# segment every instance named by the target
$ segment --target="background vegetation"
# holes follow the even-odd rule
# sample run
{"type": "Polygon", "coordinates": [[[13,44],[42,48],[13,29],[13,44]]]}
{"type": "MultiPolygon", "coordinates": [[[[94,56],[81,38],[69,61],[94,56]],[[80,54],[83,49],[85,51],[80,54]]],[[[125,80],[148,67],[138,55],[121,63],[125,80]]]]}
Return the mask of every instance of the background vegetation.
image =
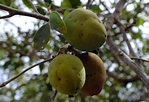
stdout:
{"type": "Polygon", "coordinates": [[[50,58],[58,53],[60,48],[62,48],[66,43],[64,38],[56,31],[51,29],[51,33],[50,40],[44,49],[40,51],[35,50],[32,45],[34,35],[36,34],[39,28],[49,20],[49,16],[51,11],[58,11],[62,18],[66,15],[72,10],[78,7],[82,7],[90,9],[97,14],[102,21],[106,27],[108,33],[108,37],[107,41],[101,48],[96,50],[96,51],[102,59],[106,67],[107,73],[107,79],[104,88],[99,96],[84,96],[81,94],[76,95],[75,97],[70,99],[66,96],[62,94],[58,93],[56,97],[56,102],[100,102],[139,102],[143,101],[145,102],[149,101],[149,94],[147,90],[149,90],[149,69],[149,34],[148,30],[149,26],[149,4],[148,0],[87,0],[89,1],[81,0],[62,0],[59,6],[55,1],[59,0],[0,0],[0,76],[1,74],[0,81],[1,85],[0,90],[0,102],[50,102],[51,98],[54,93],[54,90],[51,86],[47,78],[47,69],[50,63],[49,61],[40,64],[32,69],[29,67],[31,66],[45,60],[50,58]],[[28,67],[31,69],[11,82],[6,85],[2,82],[5,82],[9,79],[15,76],[28,67]]]}

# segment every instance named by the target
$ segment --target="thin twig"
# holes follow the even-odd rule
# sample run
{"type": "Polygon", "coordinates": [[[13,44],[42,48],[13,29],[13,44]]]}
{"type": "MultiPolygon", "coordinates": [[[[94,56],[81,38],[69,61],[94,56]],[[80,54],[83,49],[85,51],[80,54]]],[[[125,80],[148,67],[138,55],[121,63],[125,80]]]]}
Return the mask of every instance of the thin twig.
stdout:
{"type": "Polygon", "coordinates": [[[5,82],[4,81],[1,85],[0,83],[0,87],[3,87],[9,83],[17,78],[22,75],[29,70],[35,67],[36,66],[40,65],[41,64],[52,60],[54,58],[50,58],[50,59],[45,60],[31,66],[27,68],[21,72],[17,75],[11,78],[5,82]]]}
{"type": "Polygon", "coordinates": [[[144,59],[140,58],[133,57],[130,59],[135,60],[139,60],[145,62],[149,62],[149,60],[144,59]]]}
{"type": "Polygon", "coordinates": [[[130,53],[131,54],[133,55],[131,56],[137,57],[137,55],[134,51],[131,45],[129,40],[126,35],[126,33],[124,29],[124,26],[120,23],[121,22],[117,20],[116,22],[118,26],[119,27],[122,34],[123,34],[123,38],[127,45],[129,49],[130,53]]]}
{"type": "Polygon", "coordinates": [[[31,1],[32,0],[28,0],[28,1],[31,5],[34,11],[34,12],[39,13],[37,9],[31,1]]]}
{"type": "Polygon", "coordinates": [[[110,13],[110,9],[109,11],[108,6],[106,6],[104,2],[101,0],[99,0],[100,3],[98,4],[102,4],[106,10],[107,11],[110,13]]]}
{"type": "Polygon", "coordinates": [[[95,1],[93,0],[88,0],[88,2],[86,4],[86,8],[89,9],[91,8],[91,4],[95,1]]]}
{"type": "Polygon", "coordinates": [[[114,21],[119,19],[119,16],[122,11],[125,4],[126,4],[127,0],[121,0],[117,3],[114,13],[110,16],[108,18],[106,24],[107,34],[108,32],[107,44],[108,44],[111,51],[114,55],[124,63],[129,66],[133,71],[134,69],[134,71],[141,80],[142,80],[146,87],[149,92],[149,78],[145,72],[141,70],[141,68],[135,63],[134,62],[134,61],[129,58],[129,56],[124,53],[121,49],[117,47],[118,46],[114,44],[111,34],[111,30],[112,26],[114,23],[114,21]]]}
{"type": "Polygon", "coordinates": [[[54,93],[51,98],[51,102],[55,102],[55,99],[58,92],[59,91],[55,90],[54,93]]]}
{"type": "MultiPolygon", "coordinates": [[[[138,58],[137,54],[135,53],[133,48],[132,47],[128,38],[125,31],[125,26],[124,28],[123,24],[120,24],[122,23],[118,20],[116,20],[116,22],[118,26],[119,27],[121,32],[122,32],[124,41],[125,41],[127,45],[131,55],[134,57],[138,58]]],[[[135,60],[135,61],[139,66],[142,70],[144,70],[142,66],[139,64],[142,63],[138,60],[135,60]]]]}
{"type": "MultiPolygon", "coordinates": [[[[142,5],[145,5],[142,7],[141,5],[140,7],[136,13],[135,16],[134,14],[132,20],[133,18],[133,22],[131,24],[127,25],[126,24],[125,31],[125,32],[129,31],[136,23],[136,19],[139,13],[141,13],[149,3],[147,4],[147,3],[142,5]]],[[[116,36],[122,33],[120,32],[117,33],[113,35],[116,36]]],[[[128,2],[127,6],[129,4],[128,2]]]]}
{"type": "Polygon", "coordinates": [[[125,84],[129,83],[130,82],[134,82],[138,80],[139,80],[138,76],[133,76],[130,78],[123,78],[119,77],[116,75],[115,75],[111,72],[107,71],[108,76],[109,76],[116,80],[125,84]]]}
{"type": "MultiPolygon", "coordinates": [[[[128,32],[136,23],[136,22],[135,18],[134,18],[132,23],[128,25],[124,25],[127,26],[125,28],[125,32],[128,32]]],[[[121,32],[117,32],[119,33],[116,33],[112,36],[117,36],[121,34],[121,32]]]]}
{"type": "Polygon", "coordinates": [[[48,22],[49,20],[50,19],[40,14],[36,13],[32,13],[18,10],[14,9],[4,5],[0,4],[0,9],[3,10],[7,11],[9,14],[4,16],[1,16],[0,19],[8,18],[13,16],[16,15],[20,15],[32,17],[43,20],[48,22]]]}
{"type": "Polygon", "coordinates": [[[110,47],[111,52],[119,59],[131,68],[143,82],[146,86],[149,91],[149,79],[146,73],[143,71],[141,69],[135,62],[134,64],[134,61],[129,58],[128,55],[127,55],[121,50],[113,43],[112,38],[110,35],[107,40],[107,43],[110,47]]]}

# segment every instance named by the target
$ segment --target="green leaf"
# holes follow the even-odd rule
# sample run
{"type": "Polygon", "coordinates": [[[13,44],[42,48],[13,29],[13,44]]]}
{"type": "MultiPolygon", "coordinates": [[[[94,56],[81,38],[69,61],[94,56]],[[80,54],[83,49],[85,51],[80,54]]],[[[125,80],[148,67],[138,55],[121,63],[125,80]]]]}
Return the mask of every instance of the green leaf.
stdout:
{"type": "Polygon", "coordinates": [[[4,69],[7,69],[10,64],[11,66],[11,60],[8,60],[8,62],[7,60],[3,66],[4,69]]]}
{"type": "Polygon", "coordinates": [[[146,45],[149,45],[149,40],[147,40],[146,43],[146,45]]]}
{"type": "Polygon", "coordinates": [[[48,90],[52,91],[52,85],[50,83],[46,83],[48,90]]]}
{"type": "Polygon", "coordinates": [[[1,49],[0,52],[0,60],[2,60],[6,55],[6,54],[5,50],[1,49]]]}
{"type": "Polygon", "coordinates": [[[64,19],[70,12],[71,11],[65,10],[63,15],[64,19]]]}
{"type": "Polygon", "coordinates": [[[40,50],[44,49],[50,38],[50,33],[51,35],[50,31],[50,27],[48,22],[47,24],[44,25],[40,28],[39,29],[35,35],[34,39],[33,40],[33,45],[35,49],[39,51],[40,50]]]}
{"type": "Polygon", "coordinates": [[[44,0],[45,3],[49,5],[52,3],[52,0],[44,0]]]}
{"type": "Polygon", "coordinates": [[[32,8],[32,6],[28,0],[22,0],[22,1],[26,7],[27,6],[28,8],[32,8]]]}
{"type": "Polygon", "coordinates": [[[59,37],[61,42],[65,43],[66,40],[63,35],[58,35],[58,37],[59,37]]]}
{"type": "Polygon", "coordinates": [[[142,18],[137,18],[136,23],[137,26],[142,25],[144,24],[145,20],[142,18]]]}
{"type": "Polygon", "coordinates": [[[51,13],[50,16],[50,24],[51,28],[61,33],[66,33],[67,29],[65,24],[64,21],[63,21],[58,13],[58,12],[55,11],[51,13]]]}
{"type": "Polygon", "coordinates": [[[36,6],[38,12],[43,15],[46,15],[46,11],[40,6],[36,6]]]}
{"type": "Polygon", "coordinates": [[[0,0],[0,4],[3,4],[7,6],[10,6],[12,2],[12,0],[0,0]]]}
{"type": "Polygon", "coordinates": [[[76,8],[81,5],[81,1],[79,0],[63,0],[61,3],[61,7],[74,8],[76,8]]]}
{"type": "Polygon", "coordinates": [[[72,6],[69,0],[63,0],[61,3],[61,7],[65,8],[65,7],[69,8],[73,7],[72,6]]]}
{"type": "Polygon", "coordinates": [[[99,5],[91,5],[91,10],[96,13],[98,13],[98,14],[102,12],[102,11],[99,7],[99,5]]]}
{"type": "Polygon", "coordinates": [[[41,73],[42,71],[43,70],[45,66],[44,63],[43,63],[39,65],[39,69],[41,73]]]}
{"type": "Polygon", "coordinates": [[[72,8],[76,8],[81,5],[81,1],[79,0],[69,0],[72,6],[72,8]]]}
{"type": "Polygon", "coordinates": [[[140,39],[141,40],[142,38],[142,34],[140,30],[137,32],[133,32],[132,30],[133,37],[132,35],[133,39],[140,39]]]}
{"type": "Polygon", "coordinates": [[[149,43],[149,40],[146,40],[146,45],[144,47],[143,52],[149,54],[149,45],[148,47],[149,43]]]}

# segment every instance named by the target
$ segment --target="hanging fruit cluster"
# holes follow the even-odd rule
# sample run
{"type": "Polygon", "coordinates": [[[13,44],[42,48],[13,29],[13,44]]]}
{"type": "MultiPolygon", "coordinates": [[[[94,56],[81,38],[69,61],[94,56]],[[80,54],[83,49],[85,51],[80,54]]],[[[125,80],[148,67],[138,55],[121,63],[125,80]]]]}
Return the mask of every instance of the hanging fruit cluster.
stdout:
{"type": "MultiPolygon", "coordinates": [[[[60,19],[60,17],[57,12],[52,12],[50,16],[50,22],[49,20],[50,26],[51,28],[58,31],[63,34],[64,37],[68,43],[76,49],[82,51],[86,52],[85,53],[81,53],[73,54],[64,53],[60,54],[53,59],[50,63],[50,65],[48,69],[48,77],[51,84],[58,92],[69,95],[74,95],[80,92],[82,94],[91,96],[94,95],[98,95],[101,91],[103,89],[104,83],[106,79],[106,70],[103,62],[99,56],[91,52],[90,51],[94,50],[102,46],[105,42],[107,37],[107,33],[105,28],[101,21],[99,21],[98,17],[96,14],[89,10],[81,8],[78,8],[69,13],[64,19],[64,20],[60,19]]],[[[38,31],[34,39],[34,45],[37,50],[39,50],[43,49],[45,45],[48,41],[48,38],[44,36],[43,39],[40,37],[40,43],[37,43],[39,38],[38,36],[42,36],[38,31]],[[41,45],[39,46],[36,45],[41,45]]],[[[43,28],[39,30],[39,32],[43,31],[43,30],[48,32],[49,25],[46,25],[40,28],[43,28]]],[[[43,33],[46,34],[46,32],[43,33]]]]}
{"type": "MultiPolygon", "coordinates": [[[[49,79],[52,86],[60,92],[65,94],[72,95],[76,94],[76,93],[80,92],[86,95],[90,95],[90,96],[99,94],[103,87],[106,77],[106,71],[103,63],[101,59],[96,55],[93,53],[89,52],[87,53],[83,53],[75,56],[73,55],[66,54],[62,54],[56,57],[51,63],[49,67],[49,79]]],[[[79,50],[89,51],[94,50],[99,47],[103,45],[106,40],[107,35],[106,32],[104,25],[98,20],[98,16],[94,13],[92,11],[81,8],[78,8],[69,13],[64,19],[65,25],[66,23],[67,32],[63,34],[66,40],[74,47],[79,50]]]]}

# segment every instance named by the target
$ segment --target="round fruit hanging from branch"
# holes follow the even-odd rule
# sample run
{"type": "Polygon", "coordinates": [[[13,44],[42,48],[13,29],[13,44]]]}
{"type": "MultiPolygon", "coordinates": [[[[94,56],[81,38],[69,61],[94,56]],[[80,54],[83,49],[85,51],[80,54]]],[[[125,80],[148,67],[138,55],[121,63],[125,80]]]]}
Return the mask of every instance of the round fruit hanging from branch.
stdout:
{"type": "Polygon", "coordinates": [[[91,11],[86,9],[81,8],[77,8],[79,9],[76,9],[71,12],[64,18],[64,22],[65,22],[67,28],[67,32],[63,34],[65,38],[71,45],[77,49],[81,50],[90,51],[94,50],[103,45],[106,40],[107,36],[107,33],[105,28],[103,24],[99,20],[97,15],[91,11]]]}
{"type": "Polygon", "coordinates": [[[51,84],[57,91],[67,95],[72,96],[78,93],[79,92],[85,95],[91,96],[96,95],[98,95],[101,91],[104,85],[106,78],[106,70],[103,62],[98,55],[94,54],[95,53],[88,52],[96,49],[102,46],[105,42],[107,37],[107,33],[105,28],[104,26],[99,20],[97,15],[91,11],[86,9],[80,8],[78,8],[69,13],[64,19],[64,23],[63,20],[57,20],[60,22],[55,22],[55,20],[60,19],[60,16],[58,16],[58,13],[51,13],[51,17],[50,15],[51,20],[50,22],[52,29],[54,29],[62,33],[64,37],[72,47],[71,48],[73,49],[65,48],[64,47],[64,51],[60,51],[58,56],[54,58],[51,62],[48,70],[48,74],[49,80],[51,84]],[[86,51],[86,53],[82,53],[77,51],[80,50],[86,51]],[[67,51],[71,51],[74,55],[68,54],[67,51]],[[65,27],[61,27],[60,24],[64,26],[65,27]],[[65,28],[66,29],[61,29],[61,28],[65,28]]]}

